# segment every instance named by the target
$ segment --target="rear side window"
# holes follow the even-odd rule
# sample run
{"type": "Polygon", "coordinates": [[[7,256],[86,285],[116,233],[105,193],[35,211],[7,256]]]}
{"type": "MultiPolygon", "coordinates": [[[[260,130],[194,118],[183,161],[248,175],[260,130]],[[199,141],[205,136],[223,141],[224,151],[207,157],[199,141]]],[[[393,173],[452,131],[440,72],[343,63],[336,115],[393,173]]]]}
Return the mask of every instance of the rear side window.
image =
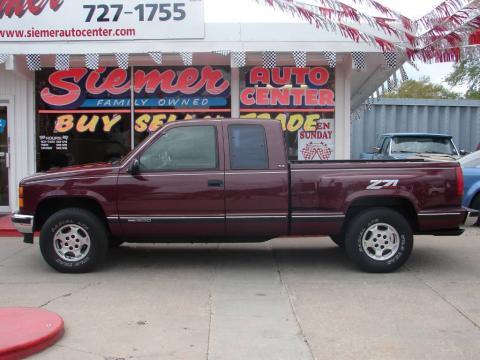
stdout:
{"type": "Polygon", "coordinates": [[[247,169],[268,169],[268,159],[266,137],[264,126],[259,125],[232,125],[228,127],[230,158],[230,168],[238,170],[247,169]]]}

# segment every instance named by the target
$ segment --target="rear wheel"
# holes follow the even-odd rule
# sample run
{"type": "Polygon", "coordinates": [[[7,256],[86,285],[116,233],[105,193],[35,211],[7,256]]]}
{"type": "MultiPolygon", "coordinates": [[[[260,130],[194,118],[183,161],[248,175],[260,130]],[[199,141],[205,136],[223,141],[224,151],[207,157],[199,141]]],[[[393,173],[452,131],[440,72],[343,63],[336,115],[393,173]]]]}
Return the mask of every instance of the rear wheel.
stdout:
{"type": "Polygon", "coordinates": [[[107,232],[105,226],[97,216],[91,212],[80,208],[70,208],[59,211],[50,216],[42,227],[40,235],[40,246],[41,252],[44,258],[49,265],[58,271],[66,273],[81,273],[90,271],[95,267],[101,263],[105,256],[108,248],[108,241],[107,232]]]}
{"type": "Polygon", "coordinates": [[[394,271],[404,264],[410,255],[413,248],[413,234],[410,225],[403,215],[396,211],[386,208],[376,208],[362,211],[350,222],[345,235],[345,246],[347,254],[359,267],[366,271],[371,272],[382,273],[394,271]]]}

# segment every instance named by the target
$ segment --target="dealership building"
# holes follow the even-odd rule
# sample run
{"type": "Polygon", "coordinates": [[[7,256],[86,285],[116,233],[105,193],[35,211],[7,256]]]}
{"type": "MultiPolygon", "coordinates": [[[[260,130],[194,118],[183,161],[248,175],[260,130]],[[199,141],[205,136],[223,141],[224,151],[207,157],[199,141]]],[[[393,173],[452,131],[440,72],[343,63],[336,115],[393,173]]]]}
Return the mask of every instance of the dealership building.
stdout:
{"type": "MultiPolygon", "coordinates": [[[[348,159],[350,155],[351,113],[358,108],[389,78],[394,79],[401,58],[393,66],[379,49],[361,41],[357,43],[338,34],[324,31],[302,21],[288,21],[289,15],[281,15],[277,21],[221,22],[211,20],[213,11],[208,6],[227,6],[218,1],[171,1],[165,7],[145,3],[124,1],[106,1],[101,5],[70,0],[51,1],[36,5],[32,2],[21,10],[13,7],[0,9],[2,16],[0,27],[0,87],[0,213],[17,210],[17,185],[21,179],[36,172],[64,166],[114,160],[122,157],[148,135],[170,122],[204,118],[240,118],[277,119],[284,129],[290,160],[310,160],[348,159]]],[[[252,9],[259,9],[260,5],[252,2],[252,9]]],[[[275,13],[273,9],[265,7],[265,11],[275,13]]]]}

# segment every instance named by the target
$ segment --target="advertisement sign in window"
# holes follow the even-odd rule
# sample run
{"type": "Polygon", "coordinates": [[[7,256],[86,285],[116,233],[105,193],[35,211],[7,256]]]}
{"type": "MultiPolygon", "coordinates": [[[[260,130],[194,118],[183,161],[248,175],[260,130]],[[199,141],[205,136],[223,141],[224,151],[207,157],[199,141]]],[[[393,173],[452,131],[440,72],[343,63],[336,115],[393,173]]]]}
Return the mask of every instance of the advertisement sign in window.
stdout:
{"type": "MultiPolygon", "coordinates": [[[[306,68],[286,67],[278,67],[271,69],[260,67],[255,67],[243,70],[240,95],[241,113],[241,118],[274,119],[280,121],[285,132],[288,146],[288,152],[290,160],[319,160],[318,155],[312,157],[304,155],[305,139],[313,140],[321,134],[329,139],[323,139],[323,143],[329,150],[322,151],[322,160],[328,160],[333,159],[335,154],[334,137],[334,125],[335,105],[334,70],[319,66],[306,68]]],[[[319,154],[320,150],[310,151],[319,154]]]]}
{"type": "Polygon", "coordinates": [[[134,72],[135,116],[135,146],[149,134],[157,130],[165,124],[179,120],[187,120],[207,118],[218,118],[231,117],[230,70],[226,67],[219,67],[206,66],[202,67],[174,67],[168,68],[146,67],[136,67],[134,72]]]}
{"type": "Polygon", "coordinates": [[[206,66],[202,67],[175,67],[171,68],[153,67],[143,67],[133,68],[133,82],[131,78],[132,69],[103,68],[93,71],[81,68],[59,71],[49,69],[36,73],[37,100],[37,170],[44,170],[54,167],[105,161],[112,161],[122,157],[149,134],[174,121],[201,118],[222,118],[231,116],[230,73],[228,68],[206,66]]]}

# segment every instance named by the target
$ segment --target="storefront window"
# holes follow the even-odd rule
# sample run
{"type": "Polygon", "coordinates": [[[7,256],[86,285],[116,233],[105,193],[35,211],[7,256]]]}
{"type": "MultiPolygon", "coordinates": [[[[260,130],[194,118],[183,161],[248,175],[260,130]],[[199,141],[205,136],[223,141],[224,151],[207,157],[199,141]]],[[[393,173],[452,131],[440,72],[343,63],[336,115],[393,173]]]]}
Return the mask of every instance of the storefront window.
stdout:
{"type": "Polygon", "coordinates": [[[242,70],[240,102],[241,103],[241,118],[276,119],[280,121],[284,130],[288,147],[288,155],[290,160],[302,160],[306,161],[321,160],[330,160],[335,158],[334,126],[335,106],[334,72],[324,67],[310,67],[306,68],[286,67],[279,67],[272,69],[254,67],[242,70]]]}
{"type": "Polygon", "coordinates": [[[202,66],[204,67],[134,67],[133,72],[134,82],[131,81],[132,69],[103,68],[93,71],[82,68],[74,68],[64,71],[49,69],[38,72],[36,76],[37,110],[37,170],[42,171],[57,167],[95,162],[112,161],[120,158],[131,150],[133,133],[133,146],[137,145],[150,134],[170,122],[200,118],[222,118],[231,116],[230,71],[227,67],[202,66]]]}
{"type": "Polygon", "coordinates": [[[37,110],[37,171],[43,171],[52,168],[80,164],[117,160],[130,151],[131,145],[130,75],[129,71],[116,68],[101,68],[95,72],[82,68],[73,68],[65,71],[57,71],[50,69],[38,72],[36,76],[37,110]]]}

